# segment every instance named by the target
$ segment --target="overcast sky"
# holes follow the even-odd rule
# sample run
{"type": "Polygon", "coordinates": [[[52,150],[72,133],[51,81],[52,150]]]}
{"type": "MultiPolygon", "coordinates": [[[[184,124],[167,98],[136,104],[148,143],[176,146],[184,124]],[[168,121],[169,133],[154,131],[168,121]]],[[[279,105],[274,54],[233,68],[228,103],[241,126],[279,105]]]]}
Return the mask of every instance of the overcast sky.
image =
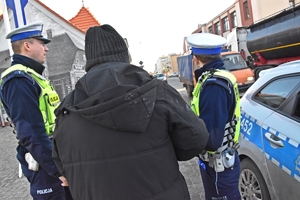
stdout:
{"type": "Polygon", "coordinates": [[[138,64],[141,59],[144,63],[145,69],[149,71],[153,71],[157,60],[160,56],[172,53],[182,53],[183,49],[183,38],[189,35],[197,28],[198,24],[206,23],[233,4],[236,0],[153,0],[151,1],[139,0],[62,0],[39,0],[63,17],[68,20],[76,15],[83,5],[88,8],[100,24],[111,24],[129,43],[129,50],[132,56],[134,63],[138,64]]]}

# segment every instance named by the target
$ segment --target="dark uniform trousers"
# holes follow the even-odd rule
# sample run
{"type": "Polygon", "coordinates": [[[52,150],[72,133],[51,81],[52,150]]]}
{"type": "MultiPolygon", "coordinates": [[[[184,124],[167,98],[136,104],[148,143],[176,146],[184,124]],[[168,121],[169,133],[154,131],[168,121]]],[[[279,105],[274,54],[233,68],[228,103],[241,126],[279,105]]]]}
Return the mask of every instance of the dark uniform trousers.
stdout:
{"type": "Polygon", "coordinates": [[[209,167],[208,162],[202,162],[206,165],[205,169],[199,165],[205,191],[206,199],[207,200],[241,200],[241,196],[238,188],[238,184],[240,169],[240,162],[238,154],[236,152],[235,157],[235,162],[233,168],[234,169],[227,168],[222,172],[220,172],[216,173],[216,172],[213,168],[209,167]]]}
{"type": "Polygon", "coordinates": [[[68,188],[69,187],[65,187],[61,186],[61,180],[48,174],[43,168],[39,167],[39,171],[33,171],[28,169],[28,165],[25,159],[25,153],[27,153],[25,148],[18,146],[17,149],[18,152],[17,157],[21,165],[23,174],[27,178],[30,183],[30,193],[34,200],[73,200],[73,199],[68,188]]]}

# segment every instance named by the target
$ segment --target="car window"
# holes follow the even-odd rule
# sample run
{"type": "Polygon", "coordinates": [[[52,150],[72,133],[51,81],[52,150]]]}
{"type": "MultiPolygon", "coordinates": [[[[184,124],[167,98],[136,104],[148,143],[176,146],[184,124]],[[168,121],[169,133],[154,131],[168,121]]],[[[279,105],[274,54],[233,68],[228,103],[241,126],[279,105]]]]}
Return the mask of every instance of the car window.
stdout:
{"type": "Polygon", "coordinates": [[[295,107],[294,111],[293,116],[299,119],[300,119],[300,93],[298,93],[295,105],[295,107]]]}
{"type": "Polygon", "coordinates": [[[255,95],[254,99],[262,103],[272,107],[274,108],[278,108],[284,101],[288,96],[291,91],[300,83],[300,76],[296,76],[292,77],[288,77],[277,79],[271,82],[267,85],[255,95]]]}
{"type": "Polygon", "coordinates": [[[225,69],[231,71],[245,69],[247,68],[247,66],[245,62],[242,57],[238,54],[233,54],[235,55],[223,55],[222,57],[222,61],[223,59],[225,69]]]}

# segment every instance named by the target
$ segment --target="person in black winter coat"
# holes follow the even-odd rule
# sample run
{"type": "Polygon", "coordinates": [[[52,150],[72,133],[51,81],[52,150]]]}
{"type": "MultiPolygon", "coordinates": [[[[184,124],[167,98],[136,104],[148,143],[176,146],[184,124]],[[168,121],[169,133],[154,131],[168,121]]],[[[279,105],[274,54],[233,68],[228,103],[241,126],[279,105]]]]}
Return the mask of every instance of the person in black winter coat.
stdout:
{"type": "Polygon", "coordinates": [[[109,25],[103,25],[89,28],[86,34],[85,43],[85,50],[87,62],[85,68],[87,72],[76,84],[75,90],[66,96],[56,111],[57,119],[53,142],[53,158],[60,171],[68,180],[70,190],[74,199],[87,200],[141,200],[145,199],[152,200],[189,200],[190,198],[185,180],[179,170],[178,161],[186,161],[198,155],[204,148],[208,139],[208,132],[203,121],[195,116],[188,105],[174,88],[160,80],[155,79],[144,70],[129,63],[129,56],[128,49],[123,39],[115,29],[109,25]]]}

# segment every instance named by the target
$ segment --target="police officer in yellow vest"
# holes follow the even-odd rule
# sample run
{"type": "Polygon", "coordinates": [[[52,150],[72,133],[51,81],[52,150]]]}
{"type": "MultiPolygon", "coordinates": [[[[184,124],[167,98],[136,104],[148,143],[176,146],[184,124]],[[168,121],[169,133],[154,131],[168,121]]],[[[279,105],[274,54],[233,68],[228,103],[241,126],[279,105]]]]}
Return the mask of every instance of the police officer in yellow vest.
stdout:
{"type": "Polygon", "coordinates": [[[12,56],[13,60],[10,67],[2,73],[0,82],[1,86],[0,95],[3,105],[15,128],[16,136],[19,142],[17,149],[17,158],[22,168],[23,173],[30,183],[30,192],[33,199],[62,200],[69,199],[72,197],[66,197],[65,186],[68,185],[67,181],[59,172],[52,159],[52,151],[51,136],[54,130],[55,116],[53,112],[60,101],[58,96],[51,86],[49,81],[42,76],[45,67],[42,65],[45,61],[48,49],[46,45],[50,40],[42,36],[43,24],[38,22],[14,29],[5,37],[11,40],[14,55],[12,56]]]}
{"type": "Polygon", "coordinates": [[[186,41],[191,47],[194,62],[199,68],[194,71],[197,82],[193,92],[193,98],[191,102],[191,107],[195,114],[204,121],[210,134],[210,136],[204,152],[199,155],[199,165],[205,191],[206,200],[240,200],[241,198],[238,186],[240,166],[240,162],[237,151],[238,146],[239,124],[240,109],[239,102],[239,95],[235,76],[228,71],[225,70],[223,62],[220,55],[222,48],[226,43],[226,39],[217,35],[206,33],[199,33],[188,36],[186,41]]]}

